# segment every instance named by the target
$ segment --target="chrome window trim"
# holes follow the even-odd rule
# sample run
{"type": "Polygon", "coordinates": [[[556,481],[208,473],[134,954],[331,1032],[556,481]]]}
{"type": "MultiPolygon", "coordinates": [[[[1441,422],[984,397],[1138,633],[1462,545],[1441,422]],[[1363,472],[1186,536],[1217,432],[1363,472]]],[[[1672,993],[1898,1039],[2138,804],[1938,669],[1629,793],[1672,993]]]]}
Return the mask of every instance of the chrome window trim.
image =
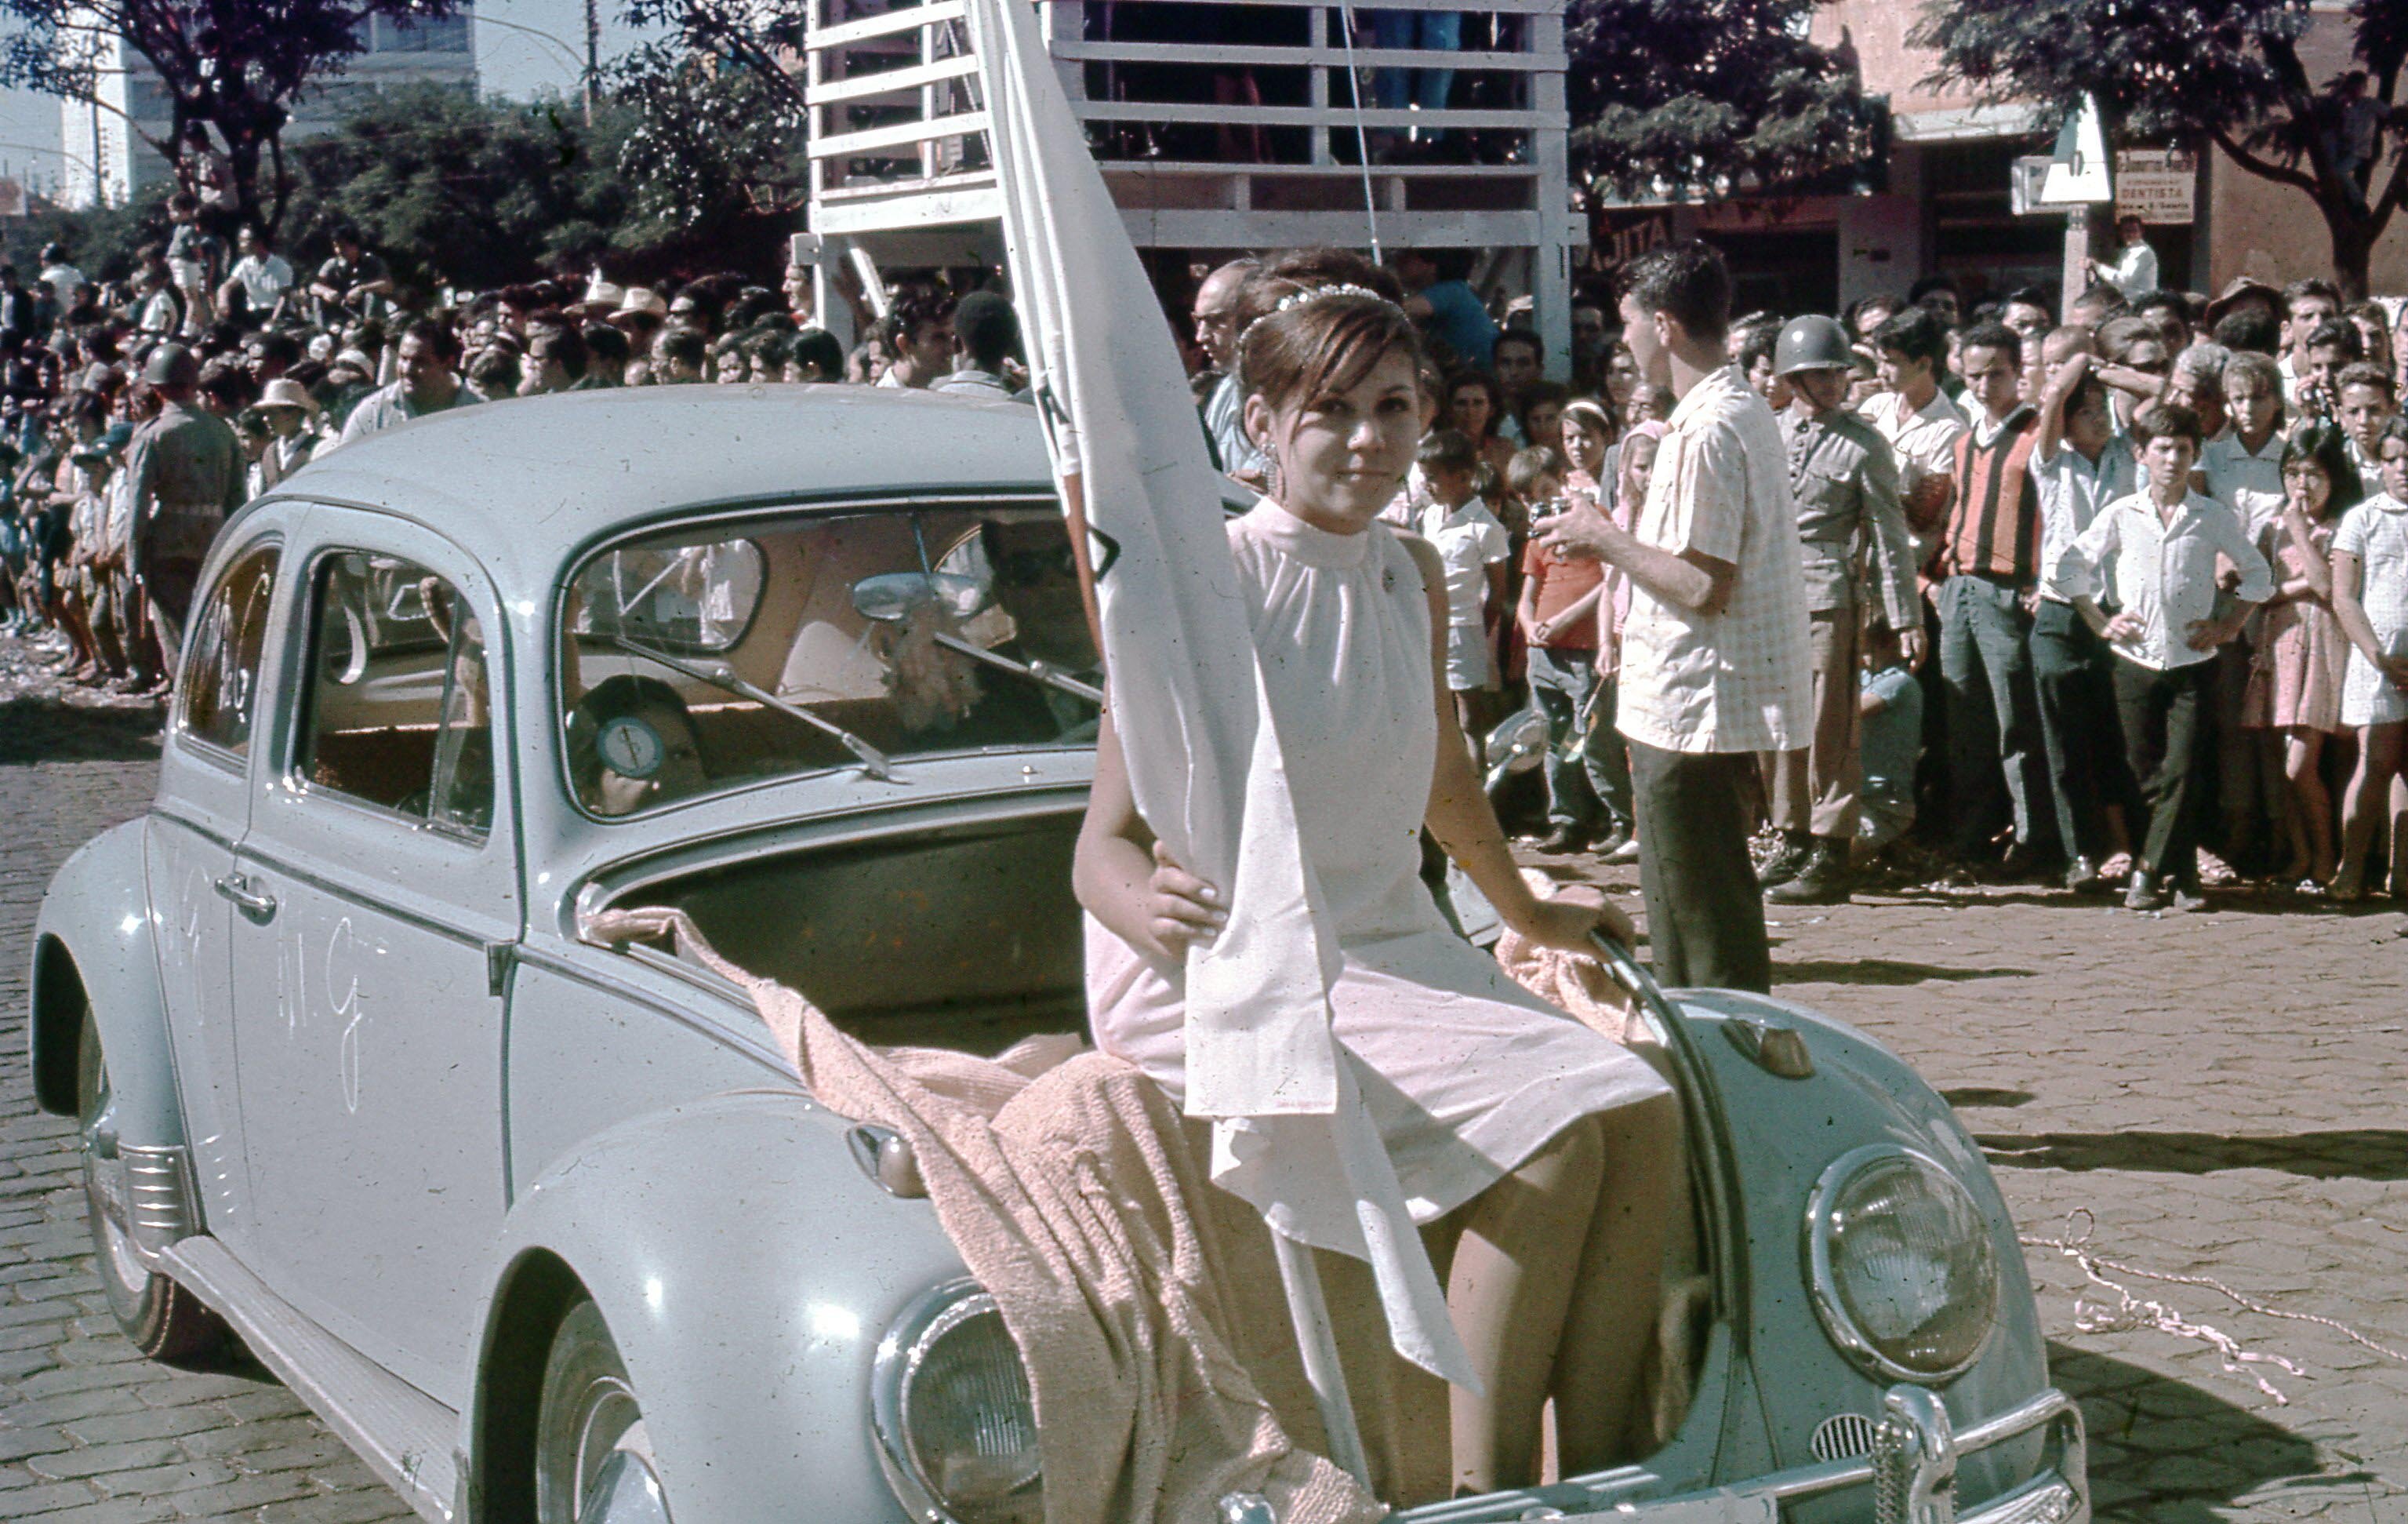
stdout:
{"type": "MultiPolygon", "coordinates": [[[[253,714],[243,750],[238,752],[199,735],[190,725],[188,710],[190,689],[185,680],[190,653],[179,649],[170,664],[170,690],[165,731],[180,752],[247,779],[254,742],[262,732],[262,716],[253,714]]],[[[275,606],[284,592],[286,536],[281,529],[270,529],[247,540],[229,554],[215,576],[194,594],[194,609],[205,609],[208,598],[222,588],[233,569],[256,552],[272,549],[276,555],[266,613],[270,623],[269,636],[262,644],[259,670],[263,673],[278,631],[274,620],[275,606]]],[[[196,622],[188,611],[187,642],[196,622]]]]}
{"type": "MultiPolygon", "coordinates": [[[[1935,1387],[1946,1385],[1977,1364],[1995,1338],[2000,1325],[1995,1295],[1987,1328],[1967,1357],[1944,1371],[1925,1372],[1909,1369],[1889,1359],[1854,1324],[1838,1294],[1831,1266],[1832,1210],[1836,1198],[1866,1170],[1885,1160],[1903,1159],[1927,1169],[1962,1191],[1966,1188],[1946,1167],[1928,1154],[1896,1143],[1871,1143],[1849,1150],[1824,1168],[1810,1194],[1802,1224],[1802,1244],[1810,1300],[1822,1327],[1836,1347],[1865,1370],[1882,1379],[1935,1387]]],[[[1999,1249],[1985,1234],[1984,1246],[1996,1261],[1999,1249]]]]}

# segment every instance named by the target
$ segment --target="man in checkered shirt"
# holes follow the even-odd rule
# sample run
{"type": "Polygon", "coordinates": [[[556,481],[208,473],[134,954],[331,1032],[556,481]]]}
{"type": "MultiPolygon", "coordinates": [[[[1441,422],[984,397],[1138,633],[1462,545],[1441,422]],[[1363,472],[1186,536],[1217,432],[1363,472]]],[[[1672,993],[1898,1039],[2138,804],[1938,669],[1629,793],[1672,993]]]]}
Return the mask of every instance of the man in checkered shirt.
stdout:
{"type": "Polygon", "coordinates": [[[1651,252],[1627,266],[1621,306],[1627,341],[1647,384],[1670,386],[1679,399],[1633,530],[1624,531],[1592,508],[1579,507],[1535,527],[1551,550],[1596,556],[1627,574],[1634,587],[1622,638],[1618,728],[1629,742],[1653,961],[1668,985],[1769,990],[1770,957],[1760,890],[1748,850],[1756,755],[1806,747],[1812,729],[1808,603],[1784,441],[1773,413],[1724,355],[1731,280],[1719,253],[1695,239],[1651,252]]]}

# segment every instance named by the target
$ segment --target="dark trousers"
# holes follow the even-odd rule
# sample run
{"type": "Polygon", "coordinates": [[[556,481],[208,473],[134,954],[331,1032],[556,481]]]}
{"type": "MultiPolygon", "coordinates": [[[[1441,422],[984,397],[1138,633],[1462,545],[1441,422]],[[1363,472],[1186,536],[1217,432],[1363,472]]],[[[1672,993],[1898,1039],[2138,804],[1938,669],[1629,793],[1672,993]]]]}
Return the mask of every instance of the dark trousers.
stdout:
{"type": "Polygon", "coordinates": [[[2109,851],[2103,809],[2116,805],[2138,816],[2119,721],[2114,669],[2118,660],[2071,604],[2042,599],[2035,615],[2028,643],[2042,722],[2047,784],[2059,837],[2068,853],[2101,860],[2109,851]]]}
{"type": "Polygon", "coordinates": [[[1632,740],[1628,744],[1653,968],[1658,980],[1669,985],[1770,992],[1770,964],[1761,890],[1747,849],[1751,824],[1746,802],[1756,765],[1753,754],[1685,754],[1662,751],[1632,740]]]}
{"type": "Polygon", "coordinates": [[[1951,817],[1956,824],[1947,845],[1960,857],[1979,854],[2002,821],[2012,821],[2016,842],[2042,851],[2055,830],[2035,809],[2045,797],[2039,704],[2028,642],[2030,623],[2015,588],[1988,579],[1960,575],[1949,578],[1940,589],[1941,639],[1939,656],[1946,696],[1951,817]]]}
{"type": "Polygon", "coordinates": [[[2136,867],[2160,882],[2195,886],[2200,810],[2209,797],[2200,778],[2213,695],[2213,662],[2202,662],[2160,671],[2118,657],[2114,664],[2114,688],[2131,771],[2140,785],[2149,816],[2145,837],[2136,855],[2136,867]]]}
{"type": "Polygon", "coordinates": [[[1614,678],[1603,678],[1604,692],[1598,694],[1594,652],[1533,646],[1526,651],[1526,670],[1532,701],[1547,718],[1549,745],[1543,763],[1550,824],[1584,827],[1594,826],[1598,809],[1610,832],[1627,836],[1632,823],[1630,776],[1621,737],[1614,727],[1614,678]],[[1571,739],[1580,743],[1568,756],[1564,744],[1571,739]]]}

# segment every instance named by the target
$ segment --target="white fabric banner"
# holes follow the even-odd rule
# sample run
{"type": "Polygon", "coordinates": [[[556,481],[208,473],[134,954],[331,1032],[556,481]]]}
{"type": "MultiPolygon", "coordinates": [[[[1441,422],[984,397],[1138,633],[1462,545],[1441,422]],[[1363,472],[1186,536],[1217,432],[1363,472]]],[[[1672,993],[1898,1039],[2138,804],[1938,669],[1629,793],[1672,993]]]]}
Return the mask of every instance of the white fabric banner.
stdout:
{"type": "Polygon", "coordinates": [[[1213,1179],[1263,1211],[1276,1231],[1371,1263],[1398,1353],[1454,1383],[1474,1383],[1389,1159],[1333,1036],[1327,995],[1339,956],[1299,840],[1278,738],[1268,714],[1226,528],[1222,491],[1170,330],[1060,84],[1026,0],[968,0],[971,37],[985,86],[1016,307],[1066,505],[1082,505],[1091,531],[1118,552],[1097,589],[1112,710],[1138,811],[1175,859],[1226,893],[1229,925],[1211,943],[1191,949],[1184,980],[1187,1111],[1215,1119],[1213,1179]]]}

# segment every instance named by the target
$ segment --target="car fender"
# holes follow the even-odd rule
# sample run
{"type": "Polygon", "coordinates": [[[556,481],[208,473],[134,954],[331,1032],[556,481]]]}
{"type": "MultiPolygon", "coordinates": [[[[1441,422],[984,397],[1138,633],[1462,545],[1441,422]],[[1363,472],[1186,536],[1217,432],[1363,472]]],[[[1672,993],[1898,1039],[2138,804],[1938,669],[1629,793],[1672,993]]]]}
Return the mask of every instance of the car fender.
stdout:
{"type": "Polygon", "coordinates": [[[87,996],[107,1052],[120,1139],[128,1145],[168,1147],[184,1143],[145,864],[146,816],[111,827],[79,849],[54,875],[36,915],[31,989],[30,1043],[36,1100],[46,1112],[75,1114],[80,1014],[87,996]]]}
{"type": "Polygon", "coordinates": [[[867,1401],[872,1362],[882,1332],[919,1291],[962,1273],[962,1261],[926,1201],[894,1198],[855,1164],[844,1136],[850,1124],[793,1089],[733,1091],[647,1115],[597,1133],[557,1161],[514,1202],[497,1255],[466,1430],[471,1519],[526,1517],[525,1447],[552,1325],[580,1287],[597,1303],[632,1380],[671,1508],[681,1520],[821,1517],[863,1521],[905,1519],[877,1460],[867,1401]]]}
{"type": "MultiPolygon", "coordinates": [[[[1891,1144],[1927,1154],[1964,1185],[1988,1225],[2000,1275],[1999,1321],[1974,1365],[1939,1388],[1956,1425],[1965,1426],[2013,1408],[2046,1387],[2045,1346],[2016,1229],[1985,1157],[1948,1106],[1906,1063],[1873,1038],[1821,1012],[1780,999],[1717,990],[1682,992],[1679,997],[1718,1091],[1741,1176],[1751,1265],[1751,1341],[1779,1465],[1812,1464],[1811,1435],[1826,1418],[1842,1411],[1877,1416],[1886,1380],[1868,1374],[1835,1347],[1813,1310],[1803,1253],[1806,1202],[1824,1169],[1844,1153],[1866,1144],[1891,1144]],[[1803,1079],[1771,1073],[1721,1034],[1726,1027],[1748,1020],[1794,1028],[1804,1040],[1815,1071],[1803,1079]]],[[[2038,1459],[2036,1437],[1967,1458],[1962,1495],[1976,1501],[2024,1478],[2038,1459]]]]}

